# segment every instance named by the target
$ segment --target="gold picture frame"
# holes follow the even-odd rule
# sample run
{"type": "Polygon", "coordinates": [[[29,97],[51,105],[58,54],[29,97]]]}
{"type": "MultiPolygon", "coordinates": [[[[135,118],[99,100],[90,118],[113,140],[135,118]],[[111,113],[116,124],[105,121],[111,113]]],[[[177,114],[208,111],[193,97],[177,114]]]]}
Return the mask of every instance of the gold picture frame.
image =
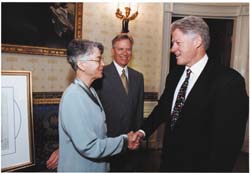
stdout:
{"type": "Polygon", "coordinates": [[[69,36],[66,38],[60,40],[59,35],[62,39],[62,32],[64,32],[67,27],[75,32],[70,35],[74,34],[73,38],[82,38],[82,23],[83,3],[6,3],[2,3],[2,52],[16,53],[27,54],[46,55],[51,56],[66,56],[66,46],[69,41],[69,36]],[[63,17],[63,10],[68,8],[61,8],[60,4],[63,4],[64,7],[67,4],[74,5],[73,11],[74,19],[72,25],[63,17]],[[36,15],[31,13],[36,13],[38,17],[49,16],[49,19],[45,19],[43,18],[37,22],[29,18],[30,16],[34,16],[36,15]],[[47,28],[51,28],[43,25],[39,21],[46,21],[54,29],[49,32],[47,28]],[[16,9],[20,9],[20,6],[23,7],[29,6],[27,5],[32,6],[27,10],[23,10],[19,13],[16,9]],[[49,34],[49,33],[53,33],[54,41],[49,34]],[[44,4],[49,4],[45,9],[44,4]],[[45,15],[39,15],[44,11],[45,15]],[[42,9],[38,9],[40,4],[42,9]],[[61,31],[57,31],[60,26],[61,31]],[[29,36],[30,40],[26,41],[29,36]],[[36,9],[32,7],[38,7],[36,9]],[[30,12],[28,11],[32,9],[30,12]],[[25,13],[26,15],[22,14],[25,13]]]}
{"type": "Polygon", "coordinates": [[[1,135],[1,171],[12,171],[25,168],[30,167],[35,165],[34,140],[33,116],[32,99],[32,85],[31,76],[32,76],[30,71],[1,71],[1,83],[2,81],[1,90],[1,100],[2,98],[1,107],[1,126],[2,130],[1,135]]]}

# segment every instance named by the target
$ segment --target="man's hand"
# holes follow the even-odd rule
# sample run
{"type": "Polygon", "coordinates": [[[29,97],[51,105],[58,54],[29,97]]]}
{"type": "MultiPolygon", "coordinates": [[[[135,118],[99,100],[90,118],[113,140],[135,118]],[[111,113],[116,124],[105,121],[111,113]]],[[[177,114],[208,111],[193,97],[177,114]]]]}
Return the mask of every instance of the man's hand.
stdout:
{"type": "Polygon", "coordinates": [[[54,151],[50,156],[46,163],[47,163],[47,168],[49,169],[53,169],[57,168],[58,164],[59,156],[59,149],[58,149],[54,151]]]}
{"type": "Polygon", "coordinates": [[[136,132],[135,131],[137,138],[137,140],[141,141],[144,137],[145,134],[139,130],[136,132]]]}
{"type": "Polygon", "coordinates": [[[130,150],[134,150],[138,148],[140,144],[141,140],[143,136],[141,132],[138,131],[134,133],[134,131],[133,133],[132,131],[128,133],[128,147],[130,150]]]}

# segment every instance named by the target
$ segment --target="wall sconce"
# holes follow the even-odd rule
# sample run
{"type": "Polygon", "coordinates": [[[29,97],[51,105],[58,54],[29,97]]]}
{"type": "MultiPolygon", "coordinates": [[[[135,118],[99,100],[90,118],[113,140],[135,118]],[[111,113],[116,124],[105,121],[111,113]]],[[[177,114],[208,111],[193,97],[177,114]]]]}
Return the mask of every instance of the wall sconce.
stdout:
{"type": "Polygon", "coordinates": [[[118,7],[115,14],[116,14],[116,17],[122,20],[122,29],[121,33],[128,33],[129,31],[128,27],[129,25],[129,21],[133,20],[137,17],[139,13],[138,12],[138,4],[137,7],[137,11],[132,14],[131,13],[130,3],[129,6],[126,6],[124,7],[125,11],[125,16],[121,10],[120,11],[119,5],[118,3],[118,7]]]}

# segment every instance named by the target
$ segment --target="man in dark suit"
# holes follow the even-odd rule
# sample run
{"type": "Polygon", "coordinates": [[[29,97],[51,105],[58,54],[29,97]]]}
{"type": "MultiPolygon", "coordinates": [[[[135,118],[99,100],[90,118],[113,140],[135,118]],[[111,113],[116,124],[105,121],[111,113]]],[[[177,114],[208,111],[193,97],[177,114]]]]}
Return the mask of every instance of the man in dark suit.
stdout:
{"type": "MultiPolygon", "coordinates": [[[[245,129],[249,111],[249,106],[248,97],[246,93],[244,80],[242,76],[234,70],[215,63],[212,59],[208,58],[205,50],[208,48],[210,39],[208,26],[200,17],[189,16],[176,21],[171,25],[172,39],[172,46],[171,50],[176,56],[178,66],[167,75],[165,89],[157,105],[152,112],[142,128],[148,138],[160,124],[165,123],[165,131],[160,171],[164,171],[193,172],[197,171],[201,172],[208,171],[212,172],[223,171],[232,171],[233,167],[241,148],[243,142],[245,129]]],[[[141,130],[137,133],[142,137],[143,133],[141,130]]]]}
{"type": "MultiPolygon", "coordinates": [[[[104,75],[102,79],[98,80],[94,85],[100,99],[104,108],[106,114],[106,118],[108,133],[107,131],[109,137],[114,137],[129,131],[137,131],[142,124],[143,118],[144,88],[144,84],[143,75],[139,72],[127,66],[132,57],[132,51],[133,41],[132,37],[126,34],[118,34],[112,41],[112,50],[113,62],[106,66],[105,66],[103,71],[104,75]],[[125,74],[125,79],[127,79],[126,86],[124,86],[122,81],[123,69],[125,74]]],[[[137,166],[137,160],[135,159],[136,151],[127,151],[127,152],[111,157],[111,170],[116,172],[121,171],[125,172],[128,171],[135,171],[137,166]]]]}
{"type": "MultiPolygon", "coordinates": [[[[143,118],[144,92],[144,82],[143,75],[139,72],[127,66],[131,59],[132,55],[133,38],[126,34],[120,34],[115,37],[112,41],[112,48],[113,62],[110,64],[104,67],[103,73],[103,78],[94,82],[93,87],[95,88],[103,106],[106,116],[107,129],[107,133],[108,137],[115,137],[125,133],[125,132],[136,131],[139,129],[142,124],[143,118]],[[125,80],[123,84],[123,79],[125,80]]],[[[136,171],[139,164],[139,160],[137,158],[137,152],[129,150],[125,152],[111,157],[110,160],[110,167],[112,172],[121,172],[136,171]]],[[[58,149],[51,154],[51,155],[47,162],[47,167],[50,169],[54,169],[57,167],[58,157],[58,149]]]]}

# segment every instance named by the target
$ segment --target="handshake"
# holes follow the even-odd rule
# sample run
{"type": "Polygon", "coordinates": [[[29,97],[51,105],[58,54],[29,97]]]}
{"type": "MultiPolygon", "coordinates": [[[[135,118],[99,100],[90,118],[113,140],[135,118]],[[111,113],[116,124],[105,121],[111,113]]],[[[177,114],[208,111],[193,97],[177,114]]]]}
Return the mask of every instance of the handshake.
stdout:
{"type": "Polygon", "coordinates": [[[140,131],[138,131],[134,132],[132,131],[127,134],[128,136],[128,147],[130,150],[134,150],[138,148],[140,144],[142,139],[144,136],[144,134],[140,131]]]}
{"type": "MultiPolygon", "coordinates": [[[[139,131],[135,132],[132,131],[127,134],[128,136],[128,147],[130,150],[134,150],[138,148],[140,144],[141,140],[144,136],[143,132],[139,131]]],[[[59,156],[59,149],[56,149],[50,156],[46,163],[47,164],[47,168],[49,169],[53,169],[57,168],[58,164],[59,156]]]]}

